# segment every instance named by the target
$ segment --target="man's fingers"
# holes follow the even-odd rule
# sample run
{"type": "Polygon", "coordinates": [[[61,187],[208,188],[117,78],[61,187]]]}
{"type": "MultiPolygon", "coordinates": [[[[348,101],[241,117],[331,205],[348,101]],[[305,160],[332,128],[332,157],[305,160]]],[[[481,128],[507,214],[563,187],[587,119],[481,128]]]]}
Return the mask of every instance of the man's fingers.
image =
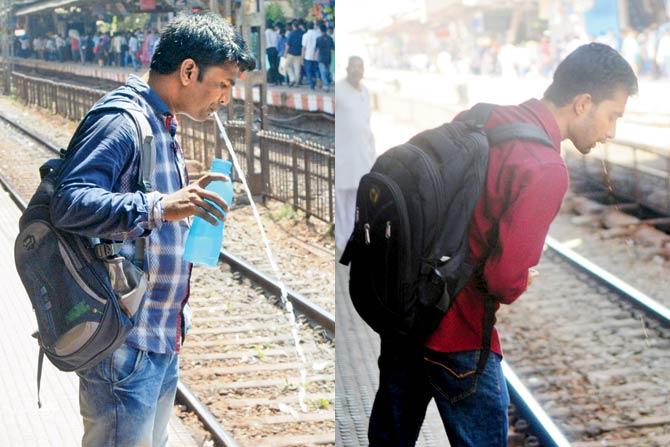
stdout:
{"type": "Polygon", "coordinates": [[[214,181],[230,181],[229,177],[223,174],[212,172],[208,172],[197,181],[198,185],[204,188],[210,183],[214,181]]]}
{"type": "Polygon", "coordinates": [[[210,214],[215,216],[218,220],[225,220],[225,215],[221,211],[221,210],[206,200],[201,199],[195,202],[195,203],[199,208],[203,209],[210,214]]]}
{"type": "Polygon", "coordinates": [[[226,212],[229,211],[229,207],[227,203],[217,194],[211,191],[208,191],[204,189],[198,192],[201,198],[209,200],[214,203],[226,212]]]}
{"type": "Polygon", "coordinates": [[[212,215],[206,211],[202,208],[198,206],[195,210],[194,215],[200,217],[208,222],[213,225],[217,225],[217,219],[212,215]]]}

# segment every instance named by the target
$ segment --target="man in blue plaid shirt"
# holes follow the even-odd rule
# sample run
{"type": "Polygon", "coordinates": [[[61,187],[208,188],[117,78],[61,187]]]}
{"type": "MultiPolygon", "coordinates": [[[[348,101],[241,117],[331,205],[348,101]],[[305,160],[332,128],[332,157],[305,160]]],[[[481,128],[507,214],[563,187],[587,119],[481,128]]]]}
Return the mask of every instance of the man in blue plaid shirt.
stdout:
{"type": "Polygon", "coordinates": [[[227,204],[215,194],[204,190],[209,182],[226,178],[220,174],[208,173],[197,182],[189,185],[182,152],[175,137],[177,127],[176,114],[182,113],[197,121],[204,121],[221,106],[230,102],[234,81],[242,72],[255,69],[255,62],[241,36],[217,14],[180,15],[166,26],[152,60],[149,73],[142,79],[131,74],[126,84],[104,96],[93,108],[121,100],[131,100],[142,108],[152,128],[157,163],[151,177],[155,191],[144,194],[138,187],[140,149],[137,131],[131,118],[124,113],[103,111],[89,115],[74,138],[72,150],[76,151],[65,169],[51,205],[52,221],[60,229],[86,236],[125,242],[119,252],[130,259],[135,256],[134,243],[137,238],[146,237],[144,269],[148,274],[148,285],[143,305],[134,328],[123,345],[109,357],[90,369],[80,371],[80,405],[85,431],[82,442],[83,446],[165,446],[167,442],[167,426],[175,396],[178,378],[178,353],[184,326],[183,310],[189,294],[190,264],[183,260],[185,238],[189,228],[187,218],[196,215],[213,223],[225,217],[206,198],[227,211],[227,204]]]}

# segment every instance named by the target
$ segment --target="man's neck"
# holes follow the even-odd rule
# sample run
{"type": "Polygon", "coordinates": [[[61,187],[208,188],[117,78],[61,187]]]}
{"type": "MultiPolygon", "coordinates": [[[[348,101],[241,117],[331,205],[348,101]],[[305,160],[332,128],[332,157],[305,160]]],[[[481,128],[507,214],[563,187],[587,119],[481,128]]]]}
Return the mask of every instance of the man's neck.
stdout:
{"type": "Polygon", "coordinates": [[[560,132],[560,137],[561,141],[567,138],[567,119],[565,115],[565,111],[561,108],[558,107],[550,101],[544,98],[543,97],[540,101],[550,112],[556,121],[560,132]]]}
{"type": "Polygon", "coordinates": [[[156,93],[167,106],[170,111],[173,115],[177,114],[176,106],[168,93],[170,89],[169,83],[172,81],[166,76],[154,73],[150,70],[142,77],[151,89],[155,91],[156,93]]]}

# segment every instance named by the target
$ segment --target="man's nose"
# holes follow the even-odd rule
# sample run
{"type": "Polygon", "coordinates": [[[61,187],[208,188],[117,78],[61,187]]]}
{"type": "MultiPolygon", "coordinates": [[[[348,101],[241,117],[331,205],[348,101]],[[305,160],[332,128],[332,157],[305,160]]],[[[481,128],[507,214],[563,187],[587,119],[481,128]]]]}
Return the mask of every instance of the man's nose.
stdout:
{"type": "Polygon", "coordinates": [[[616,134],[616,124],[615,123],[609,130],[607,134],[607,139],[614,139],[616,134]]]}
{"type": "Polygon", "coordinates": [[[222,94],[219,100],[219,103],[224,106],[225,106],[230,102],[231,92],[232,94],[232,89],[228,89],[222,94]]]}

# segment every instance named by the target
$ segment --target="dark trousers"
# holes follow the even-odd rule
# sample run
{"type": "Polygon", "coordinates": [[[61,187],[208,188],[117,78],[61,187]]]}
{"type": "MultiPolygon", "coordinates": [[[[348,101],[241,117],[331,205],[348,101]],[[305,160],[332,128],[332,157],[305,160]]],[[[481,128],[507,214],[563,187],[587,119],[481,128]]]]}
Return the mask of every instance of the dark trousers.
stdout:
{"type": "Polygon", "coordinates": [[[280,78],[278,70],[279,60],[277,48],[271,47],[266,49],[266,53],[268,58],[269,63],[269,67],[267,75],[267,79],[268,83],[278,83],[280,78]]]}
{"type": "Polygon", "coordinates": [[[382,338],[381,354],[379,358],[380,382],[370,418],[368,435],[370,447],[415,446],[429,402],[434,397],[452,447],[494,447],[507,445],[509,395],[500,364],[501,357],[491,352],[483,373],[477,377],[475,373],[480,351],[468,351],[456,353],[442,353],[429,350],[398,339],[382,338]]]}
{"type": "Polygon", "coordinates": [[[318,62],[314,60],[304,60],[304,67],[307,78],[309,84],[311,89],[315,89],[316,81],[318,73],[318,62]]]}

